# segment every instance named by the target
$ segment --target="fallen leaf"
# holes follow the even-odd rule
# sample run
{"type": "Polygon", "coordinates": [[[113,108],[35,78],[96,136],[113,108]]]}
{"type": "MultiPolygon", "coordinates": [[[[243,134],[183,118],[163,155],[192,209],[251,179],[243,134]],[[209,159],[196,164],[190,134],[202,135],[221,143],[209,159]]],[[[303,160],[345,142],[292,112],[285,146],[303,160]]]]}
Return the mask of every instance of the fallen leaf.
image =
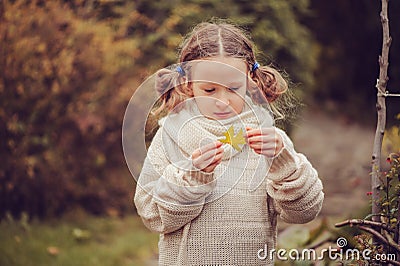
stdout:
{"type": "Polygon", "coordinates": [[[74,237],[76,240],[81,241],[87,240],[91,238],[91,234],[90,231],[86,230],[78,229],[80,228],[75,228],[72,233],[74,237]]]}
{"type": "Polygon", "coordinates": [[[49,246],[48,248],[47,246],[47,251],[50,255],[55,256],[57,256],[59,254],[59,250],[58,248],[53,246],[49,246]]]}

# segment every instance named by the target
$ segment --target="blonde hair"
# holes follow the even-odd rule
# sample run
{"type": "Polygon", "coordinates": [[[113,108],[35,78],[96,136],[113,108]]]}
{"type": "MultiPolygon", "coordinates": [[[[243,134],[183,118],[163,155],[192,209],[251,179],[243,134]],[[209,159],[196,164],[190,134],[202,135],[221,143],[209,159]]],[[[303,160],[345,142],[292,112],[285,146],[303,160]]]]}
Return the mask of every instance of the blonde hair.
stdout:
{"type": "MultiPolygon", "coordinates": [[[[186,63],[195,60],[220,56],[239,58],[244,60],[248,66],[248,70],[252,79],[255,83],[262,91],[267,101],[270,103],[274,102],[279,96],[287,91],[288,85],[286,81],[278,71],[270,66],[260,66],[256,69],[252,70],[253,66],[256,62],[253,42],[250,39],[245,31],[234,25],[224,22],[203,22],[194,27],[192,31],[185,38],[181,46],[179,56],[179,63],[180,71],[165,69],[158,71],[156,75],[156,88],[160,95],[161,103],[154,113],[157,114],[164,110],[172,111],[178,105],[192,96],[191,91],[186,81],[190,74],[189,67],[186,63]]],[[[280,112],[276,110],[279,115],[280,112]]]]}

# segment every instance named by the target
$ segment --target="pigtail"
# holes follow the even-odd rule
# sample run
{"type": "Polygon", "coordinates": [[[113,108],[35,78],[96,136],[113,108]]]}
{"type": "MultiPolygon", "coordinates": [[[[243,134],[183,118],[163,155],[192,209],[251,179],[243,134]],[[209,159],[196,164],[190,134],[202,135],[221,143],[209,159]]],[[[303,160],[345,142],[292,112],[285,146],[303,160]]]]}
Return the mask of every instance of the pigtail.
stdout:
{"type": "Polygon", "coordinates": [[[253,90],[253,92],[257,90],[260,95],[260,88],[262,93],[263,94],[253,98],[260,99],[258,103],[268,102],[277,120],[284,120],[283,124],[290,120],[294,120],[301,102],[296,97],[291,90],[288,90],[288,80],[279,72],[274,68],[270,66],[261,66],[251,70],[251,76],[258,88],[253,90]]]}
{"type": "Polygon", "coordinates": [[[185,72],[181,66],[174,69],[170,69],[164,68],[155,73],[155,89],[160,97],[158,102],[155,108],[152,112],[153,115],[157,115],[165,111],[170,112],[181,103],[190,97],[191,93],[187,85],[187,78],[185,72]]]}
{"type": "Polygon", "coordinates": [[[281,95],[287,91],[288,87],[286,80],[282,76],[277,70],[269,66],[262,66],[252,71],[252,79],[263,92],[265,96],[269,103],[273,102],[281,95]]]}

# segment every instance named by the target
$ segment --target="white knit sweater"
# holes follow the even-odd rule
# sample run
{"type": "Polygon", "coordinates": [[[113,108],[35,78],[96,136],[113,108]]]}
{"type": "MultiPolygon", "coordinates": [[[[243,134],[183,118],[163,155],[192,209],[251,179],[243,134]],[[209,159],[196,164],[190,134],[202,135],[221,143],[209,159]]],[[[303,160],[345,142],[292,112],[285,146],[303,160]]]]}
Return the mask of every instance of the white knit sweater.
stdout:
{"type": "Polygon", "coordinates": [[[152,141],[138,181],[134,200],[139,214],[145,224],[150,230],[160,233],[159,250],[159,265],[273,265],[273,261],[268,259],[260,260],[257,255],[258,251],[268,246],[268,250],[275,248],[277,231],[276,224],[278,214],[287,223],[305,223],[315,218],[321,208],[323,199],[322,184],[315,170],[304,155],[295,152],[292,142],[284,132],[278,129],[284,140],[284,148],[275,158],[269,159],[257,154],[246,145],[239,152],[224,144],[224,154],[222,163],[216,167],[215,171],[209,174],[195,169],[191,166],[190,155],[201,143],[221,137],[230,125],[234,125],[235,132],[248,126],[253,128],[271,126],[272,120],[268,112],[258,107],[248,108],[237,117],[222,121],[210,120],[200,115],[194,104],[176,114],[169,115],[161,121],[161,126],[152,141]]]}

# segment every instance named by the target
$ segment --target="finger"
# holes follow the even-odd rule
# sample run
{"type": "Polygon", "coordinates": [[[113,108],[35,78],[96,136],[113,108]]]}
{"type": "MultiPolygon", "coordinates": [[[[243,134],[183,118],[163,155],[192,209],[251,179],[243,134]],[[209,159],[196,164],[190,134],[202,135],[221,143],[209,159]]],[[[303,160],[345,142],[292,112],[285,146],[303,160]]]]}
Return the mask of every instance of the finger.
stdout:
{"type": "Polygon", "coordinates": [[[217,165],[212,165],[208,166],[206,168],[202,169],[203,172],[207,172],[208,173],[213,172],[216,166],[217,165]]]}
{"type": "Polygon", "coordinates": [[[258,128],[254,129],[247,127],[246,128],[246,137],[249,137],[259,135],[261,134],[261,130],[258,128]]]}
{"type": "Polygon", "coordinates": [[[275,128],[271,127],[265,128],[258,128],[252,129],[248,127],[246,127],[246,133],[247,137],[255,136],[260,135],[276,135],[275,128]]]}
{"type": "Polygon", "coordinates": [[[212,158],[209,159],[211,160],[204,161],[205,167],[208,167],[215,164],[219,164],[222,160],[223,156],[223,153],[218,153],[212,158]]]}
{"type": "Polygon", "coordinates": [[[193,164],[196,168],[201,170],[202,169],[203,169],[212,163],[212,162],[214,158],[214,156],[210,158],[205,158],[201,156],[197,158],[198,159],[193,160],[193,164]]]}
{"type": "Polygon", "coordinates": [[[208,164],[204,163],[204,165],[200,166],[195,166],[196,168],[201,170],[205,172],[210,172],[214,170],[217,165],[221,163],[222,160],[220,159],[221,160],[216,160],[211,163],[208,164]]]}
{"type": "Polygon", "coordinates": [[[265,155],[269,157],[271,157],[275,156],[280,152],[283,147],[281,146],[269,144],[267,145],[255,145],[252,147],[251,147],[256,153],[265,155]]]}
{"type": "Polygon", "coordinates": [[[263,143],[276,142],[276,138],[275,140],[274,136],[268,135],[258,135],[250,137],[247,139],[248,143],[263,143]]]}
{"type": "Polygon", "coordinates": [[[278,146],[277,144],[273,143],[264,143],[256,142],[258,143],[253,143],[249,144],[250,148],[252,148],[254,150],[277,150],[278,146]]]}
{"type": "Polygon", "coordinates": [[[283,145],[282,137],[278,134],[274,133],[276,134],[265,134],[254,136],[247,138],[247,141],[249,145],[254,144],[260,144],[265,143],[263,144],[271,143],[279,147],[283,145]]]}
{"type": "Polygon", "coordinates": [[[205,161],[214,160],[214,159],[217,155],[218,154],[218,150],[212,150],[208,151],[204,153],[199,157],[197,158],[202,160],[205,161]]]}
{"type": "Polygon", "coordinates": [[[194,151],[191,156],[192,159],[196,159],[197,158],[201,155],[201,151],[198,149],[194,151]]]}
{"type": "Polygon", "coordinates": [[[207,166],[211,164],[212,160],[209,160],[205,161],[201,159],[203,158],[199,158],[197,159],[192,161],[193,166],[197,169],[202,170],[206,168],[207,166]]]}
{"type": "Polygon", "coordinates": [[[201,157],[205,160],[207,160],[211,158],[213,158],[218,155],[222,155],[224,150],[222,147],[218,147],[220,148],[212,149],[204,153],[199,157],[201,157]]]}
{"type": "Polygon", "coordinates": [[[268,137],[262,137],[264,138],[250,139],[248,141],[248,145],[249,143],[250,147],[270,146],[278,146],[279,144],[279,140],[277,139],[272,138],[268,137]]]}
{"type": "Polygon", "coordinates": [[[200,156],[196,158],[192,158],[193,160],[193,164],[196,168],[201,169],[202,169],[213,163],[215,160],[219,160],[223,155],[223,150],[224,149],[220,148],[216,150],[212,150],[200,155],[200,156]]]}
{"type": "Polygon", "coordinates": [[[199,149],[201,153],[205,153],[211,150],[217,149],[222,146],[222,143],[219,141],[214,141],[216,142],[212,142],[207,144],[200,147],[199,149]]]}
{"type": "Polygon", "coordinates": [[[193,159],[197,158],[203,154],[208,152],[208,151],[221,148],[222,144],[221,142],[217,141],[205,145],[196,150],[192,153],[192,157],[193,159]]]}
{"type": "Polygon", "coordinates": [[[218,162],[222,161],[223,155],[223,153],[220,153],[218,154],[214,157],[212,162],[210,163],[212,164],[216,162],[218,162]]]}
{"type": "Polygon", "coordinates": [[[222,155],[221,158],[217,160],[216,160],[202,170],[206,172],[210,172],[214,171],[214,170],[216,167],[217,166],[222,162],[222,155]]]}

